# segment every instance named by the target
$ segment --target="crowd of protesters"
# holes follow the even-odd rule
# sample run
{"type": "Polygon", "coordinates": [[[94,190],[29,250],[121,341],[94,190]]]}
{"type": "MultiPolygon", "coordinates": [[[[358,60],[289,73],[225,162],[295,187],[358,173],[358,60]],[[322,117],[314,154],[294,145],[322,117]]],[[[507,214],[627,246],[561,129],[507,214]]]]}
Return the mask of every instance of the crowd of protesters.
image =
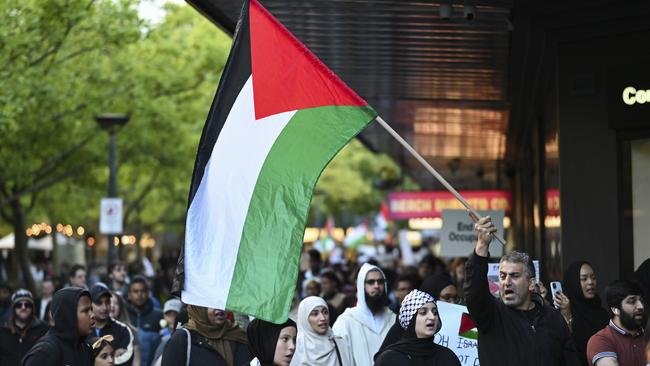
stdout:
{"type": "Polygon", "coordinates": [[[362,263],[339,260],[331,263],[315,248],[304,253],[305,270],[300,274],[288,321],[279,325],[222,310],[184,304],[170,295],[163,284],[170,279],[146,276],[141,266],[128,266],[120,262],[110,264],[104,277],[91,274],[81,265],[70,265],[65,278],[44,277],[37,297],[25,289],[13,289],[5,283],[0,284],[0,365],[264,365],[330,365],[334,366],[405,365],[462,365],[451,349],[433,343],[435,334],[440,331],[445,314],[439,314],[437,301],[466,305],[478,331],[478,353],[481,365],[581,365],[600,366],[617,365],[642,366],[650,364],[650,346],[646,302],[650,297],[650,258],[640,266],[633,279],[615,281],[604,288],[605,302],[598,295],[597,269],[585,260],[570,264],[564,272],[563,291],[551,297],[544,286],[537,282],[531,258],[526,253],[510,252],[499,259],[499,298],[490,293],[488,281],[489,244],[496,229],[487,216],[476,220],[478,241],[473,252],[447,262],[428,253],[423,253],[417,267],[399,265],[399,260],[388,262],[370,258],[362,263]]]}

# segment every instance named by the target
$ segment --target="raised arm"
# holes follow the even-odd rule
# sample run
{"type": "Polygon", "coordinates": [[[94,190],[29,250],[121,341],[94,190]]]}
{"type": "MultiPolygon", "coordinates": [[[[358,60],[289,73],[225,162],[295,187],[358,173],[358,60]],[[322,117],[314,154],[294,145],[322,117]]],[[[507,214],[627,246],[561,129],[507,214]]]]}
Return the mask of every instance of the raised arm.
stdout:
{"type": "Polygon", "coordinates": [[[466,264],[466,273],[464,285],[464,292],[468,309],[473,320],[479,329],[487,329],[495,313],[496,304],[496,300],[490,292],[487,277],[489,255],[488,251],[489,245],[492,239],[492,233],[496,232],[496,228],[491,222],[490,217],[484,217],[476,220],[475,228],[478,234],[478,240],[474,251],[470,256],[466,264]]]}

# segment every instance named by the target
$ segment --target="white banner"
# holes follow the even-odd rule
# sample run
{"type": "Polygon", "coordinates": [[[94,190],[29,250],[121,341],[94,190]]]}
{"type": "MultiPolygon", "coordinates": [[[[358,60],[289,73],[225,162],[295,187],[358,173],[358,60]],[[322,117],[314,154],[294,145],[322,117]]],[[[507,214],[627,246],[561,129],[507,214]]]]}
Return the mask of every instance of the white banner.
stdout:
{"type": "Polygon", "coordinates": [[[407,237],[408,231],[404,229],[399,231],[398,236],[399,244],[402,257],[402,264],[406,266],[415,266],[417,262],[414,257],[412,249],[407,237]]]}
{"type": "Polygon", "coordinates": [[[122,200],[121,198],[102,198],[100,205],[100,223],[99,228],[100,234],[123,234],[122,200]]]}
{"type": "Polygon", "coordinates": [[[442,323],[442,328],[435,336],[434,340],[436,344],[446,347],[453,351],[460,360],[461,365],[476,366],[480,365],[478,355],[478,336],[477,331],[473,323],[469,317],[469,313],[466,307],[464,306],[437,301],[438,309],[442,323]]]}

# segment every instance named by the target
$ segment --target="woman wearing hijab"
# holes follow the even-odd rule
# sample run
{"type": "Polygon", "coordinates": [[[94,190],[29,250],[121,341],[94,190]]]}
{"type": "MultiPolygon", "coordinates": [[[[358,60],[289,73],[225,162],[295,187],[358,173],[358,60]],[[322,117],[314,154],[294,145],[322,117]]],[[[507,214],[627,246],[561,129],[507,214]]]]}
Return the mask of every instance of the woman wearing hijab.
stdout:
{"type": "MultiPolygon", "coordinates": [[[[435,274],[427,277],[422,283],[419,289],[435,298],[437,297],[444,302],[456,303],[457,299],[457,295],[456,288],[449,275],[443,274],[435,274]]],[[[395,322],[388,332],[379,350],[375,356],[382,352],[390,345],[395,343],[401,339],[403,330],[399,322],[399,318],[397,318],[395,322]]]]}
{"type": "Polygon", "coordinates": [[[571,330],[578,352],[581,356],[580,361],[582,365],[588,365],[586,354],[587,343],[590,337],[607,325],[609,321],[609,316],[606,310],[602,305],[601,301],[597,293],[597,282],[595,273],[591,264],[585,261],[579,261],[571,264],[564,273],[563,286],[564,294],[560,293],[556,294],[554,302],[559,308],[571,330]]]}
{"type": "Polygon", "coordinates": [[[199,365],[238,366],[248,364],[252,358],[248,350],[246,333],[235,324],[229,321],[226,317],[225,311],[192,305],[187,305],[189,319],[188,323],[176,330],[172,335],[163,351],[162,366],[199,365]]]}
{"type": "Polygon", "coordinates": [[[461,366],[460,362],[457,356],[447,348],[434,343],[434,335],[441,329],[441,324],[434,298],[429,294],[416,289],[410,292],[404,299],[400,308],[399,323],[403,331],[402,338],[376,355],[375,366],[404,365],[417,366],[421,365],[434,366],[461,366]]]}
{"type": "Polygon", "coordinates": [[[345,366],[352,365],[353,361],[351,351],[341,337],[335,336],[329,324],[329,312],[327,304],[321,297],[311,296],[304,299],[299,305],[297,322],[298,330],[296,350],[290,365],[295,366],[345,366]]]}
{"type": "Polygon", "coordinates": [[[430,276],[425,279],[420,287],[423,291],[429,293],[440,301],[457,304],[458,302],[458,292],[456,286],[453,282],[452,278],[447,274],[438,274],[430,276]]]}
{"type": "Polygon", "coordinates": [[[251,354],[255,357],[250,364],[252,366],[289,366],[296,348],[296,341],[297,327],[295,322],[290,319],[279,325],[267,322],[260,319],[255,319],[248,324],[247,333],[251,354]]]}

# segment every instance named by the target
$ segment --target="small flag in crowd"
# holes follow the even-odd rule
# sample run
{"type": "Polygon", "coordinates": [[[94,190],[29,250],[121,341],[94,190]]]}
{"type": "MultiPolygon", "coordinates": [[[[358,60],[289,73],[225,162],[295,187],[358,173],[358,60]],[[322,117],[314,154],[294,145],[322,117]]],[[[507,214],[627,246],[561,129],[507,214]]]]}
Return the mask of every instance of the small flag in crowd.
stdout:
{"type": "Polygon", "coordinates": [[[353,228],[351,232],[347,234],[344,240],[344,245],[348,248],[352,249],[356,249],[359,245],[367,243],[367,237],[368,229],[366,223],[361,223],[361,224],[353,228]]]}
{"type": "Polygon", "coordinates": [[[339,150],[377,116],[376,112],[307,49],[256,0],[244,1],[232,48],[203,131],[196,159],[190,192],[184,248],[179,259],[178,282],[182,289],[182,299],[185,303],[240,312],[277,323],[286,320],[296,284],[305,225],[314,187],[323,169],[339,150]]]}
{"type": "Polygon", "coordinates": [[[463,337],[476,340],[478,339],[478,332],[477,328],[475,324],[468,313],[463,313],[461,317],[461,321],[459,330],[458,334],[463,337]]]}

